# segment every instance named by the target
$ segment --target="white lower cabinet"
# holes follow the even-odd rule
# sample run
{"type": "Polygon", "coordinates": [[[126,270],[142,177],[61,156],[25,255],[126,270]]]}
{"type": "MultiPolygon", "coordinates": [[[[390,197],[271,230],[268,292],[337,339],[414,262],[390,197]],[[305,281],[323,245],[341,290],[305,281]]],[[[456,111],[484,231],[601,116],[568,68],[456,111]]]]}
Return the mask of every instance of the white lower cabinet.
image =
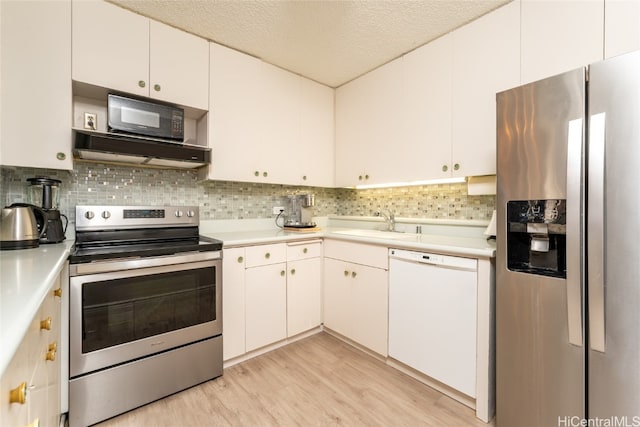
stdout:
{"type": "Polygon", "coordinates": [[[387,356],[388,318],[388,261],[385,247],[381,247],[340,241],[325,240],[324,280],[324,326],[383,356],[387,356]]]}
{"type": "Polygon", "coordinates": [[[59,279],[53,283],[30,325],[23,340],[0,380],[0,396],[4,396],[0,402],[0,426],[25,426],[31,423],[39,423],[40,426],[59,426],[61,389],[60,379],[61,361],[59,357],[61,333],[61,288],[59,279]]]}
{"type": "Polygon", "coordinates": [[[223,357],[226,361],[317,327],[321,325],[322,245],[320,240],[271,244],[225,249],[223,255],[223,330],[224,344],[223,357]]]}

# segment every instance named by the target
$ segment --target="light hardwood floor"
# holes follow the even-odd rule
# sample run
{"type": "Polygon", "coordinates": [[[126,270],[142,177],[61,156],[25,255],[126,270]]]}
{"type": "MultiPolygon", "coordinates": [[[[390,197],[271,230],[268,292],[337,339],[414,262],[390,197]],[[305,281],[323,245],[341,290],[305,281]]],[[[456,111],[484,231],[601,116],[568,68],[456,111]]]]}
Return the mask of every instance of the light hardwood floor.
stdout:
{"type": "Polygon", "coordinates": [[[473,410],[430,388],[328,334],[323,332],[226,369],[223,376],[101,423],[100,427],[165,426],[333,426],[489,426],[474,417],[473,410]]]}

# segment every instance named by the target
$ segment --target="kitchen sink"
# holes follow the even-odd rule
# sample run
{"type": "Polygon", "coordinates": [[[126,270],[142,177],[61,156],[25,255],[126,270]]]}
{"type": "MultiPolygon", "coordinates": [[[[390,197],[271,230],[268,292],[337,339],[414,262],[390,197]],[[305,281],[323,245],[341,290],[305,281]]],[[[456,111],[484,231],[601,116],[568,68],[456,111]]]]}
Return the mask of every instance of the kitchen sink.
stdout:
{"type": "Polygon", "coordinates": [[[334,234],[350,235],[350,236],[375,238],[397,240],[416,240],[417,235],[399,232],[387,231],[368,229],[349,229],[347,230],[343,230],[333,231],[334,234]]]}

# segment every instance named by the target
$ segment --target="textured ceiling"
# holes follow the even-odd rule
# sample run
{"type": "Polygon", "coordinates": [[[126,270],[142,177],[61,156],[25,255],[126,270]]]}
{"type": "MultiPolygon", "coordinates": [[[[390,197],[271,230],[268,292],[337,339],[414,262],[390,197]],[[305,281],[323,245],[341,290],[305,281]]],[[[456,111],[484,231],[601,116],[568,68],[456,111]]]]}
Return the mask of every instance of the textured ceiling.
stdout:
{"type": "Polygon", "coordinates": [[[337,87],[506,3],[512,0],[326,0],[108,0],[111,2],[149,17],[259,58],[265,61],[332,87],[337,87]]]}

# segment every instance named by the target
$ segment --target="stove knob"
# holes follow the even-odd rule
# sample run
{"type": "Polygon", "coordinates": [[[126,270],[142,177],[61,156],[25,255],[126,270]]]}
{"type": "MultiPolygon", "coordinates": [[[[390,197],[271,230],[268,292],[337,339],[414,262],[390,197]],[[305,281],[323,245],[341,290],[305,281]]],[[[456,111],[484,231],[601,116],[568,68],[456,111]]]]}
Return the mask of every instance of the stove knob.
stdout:
{"type": "Polygon", "coordinates": [[[195,216],[195,212],[192,210],[188,210],[186,214],[187,214],[187,217],[191,217],[190,218],[195,216]]]}
{"type": "Polygon", "coordinates": [[[111,215],[109,211],[103,211],[101,215],[104,220],[109,219],[111,215]]]}
{"type": "Polygon", "coordinates": [[[84,215],[86,219],[90,220],[94,218],[95,215],[93,211],[86,211],[84,215]]]}
{"type": "Polygon", "coordinates": [[[183,216],[183,212],[181,211],[175,211],[175,216],[179,218],[183,216]]]}

